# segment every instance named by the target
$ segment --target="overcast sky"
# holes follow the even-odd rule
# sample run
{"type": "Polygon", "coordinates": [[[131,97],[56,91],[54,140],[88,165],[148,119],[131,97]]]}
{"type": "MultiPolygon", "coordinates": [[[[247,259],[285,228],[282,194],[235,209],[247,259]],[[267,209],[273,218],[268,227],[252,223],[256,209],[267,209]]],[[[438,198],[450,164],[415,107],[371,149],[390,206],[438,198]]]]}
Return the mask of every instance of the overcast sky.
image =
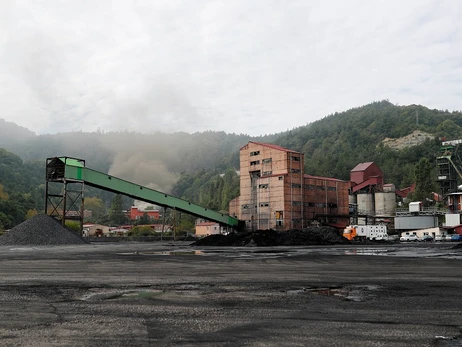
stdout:
{"type": "Polygon", "coordinates": [[[0,118],[22,125],[39,134],[69,131],[124,130],[146,132],[161,132],[218,130],[255,135],[276,133],[309,123],[335,112],[385,99],[399,105],[420,104],[439,109],[462,110],[462,1],[458,0],[350,0],[193,0],[154,0],[138,1],[116,0],[82,0],[68,1],[0,0],[0,118]]]}

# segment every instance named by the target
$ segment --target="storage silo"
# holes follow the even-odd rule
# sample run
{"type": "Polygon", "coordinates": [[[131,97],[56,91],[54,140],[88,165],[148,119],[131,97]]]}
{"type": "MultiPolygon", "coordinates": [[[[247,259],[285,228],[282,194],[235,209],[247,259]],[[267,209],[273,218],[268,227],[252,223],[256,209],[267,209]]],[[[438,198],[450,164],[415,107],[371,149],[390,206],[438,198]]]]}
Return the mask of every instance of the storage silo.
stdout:
{"type": "Polygon", "coordinates": [[[391,216],[395,215],[396,209],[396,196],[395,192],[379,192],[375,194],[375,215],[378,216],[391,216]]]}
{"type": "Polygon", "coordinates": [[[370,215],[371,216],[375,214],[374,203],[374,195],[372,194],[357,194],[357,198],[358,214],[366,215],[370,215]]]}

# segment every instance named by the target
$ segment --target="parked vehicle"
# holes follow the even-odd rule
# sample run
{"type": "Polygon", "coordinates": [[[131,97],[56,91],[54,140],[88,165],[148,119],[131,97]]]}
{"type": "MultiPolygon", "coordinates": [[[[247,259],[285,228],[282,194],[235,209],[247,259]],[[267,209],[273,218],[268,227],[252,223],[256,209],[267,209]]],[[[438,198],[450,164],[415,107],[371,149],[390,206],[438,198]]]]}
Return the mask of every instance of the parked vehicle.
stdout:
{"type": "Polygon", "coordinates": [[[363,239],[372,240],[388,240],[387,227],[384,225],[350,225],[344,229],[343,236],[349,240],[359,240],[363,239]]]}
{"type": "Polygon", "coordinates": [[[443,234],[438,234],[440,235],[436,235],[434,239],[436,242],[440,242],[445,240],[445,235],[443,234]]]}
{"type": "Polygon", "coordinates": [[[431,236],[427,235],[423,237],[422,236],[421,241],[426,242],[430,242],[434,241],[434,238],[431,236]]]}
{"type": "Polygon", "coordinates": [[[400,241],[404,242],[419,241],[419,240],[418,236],[414,234],[409,234],[411,235],[405,235],[400,237],[400,241]]]}
{"type": "Polygon", "coordinates": [[[455,241],[457,242],[462,241],[462,235],[457,234],[453,234],[451,238],[451,241],[455,241]]]}

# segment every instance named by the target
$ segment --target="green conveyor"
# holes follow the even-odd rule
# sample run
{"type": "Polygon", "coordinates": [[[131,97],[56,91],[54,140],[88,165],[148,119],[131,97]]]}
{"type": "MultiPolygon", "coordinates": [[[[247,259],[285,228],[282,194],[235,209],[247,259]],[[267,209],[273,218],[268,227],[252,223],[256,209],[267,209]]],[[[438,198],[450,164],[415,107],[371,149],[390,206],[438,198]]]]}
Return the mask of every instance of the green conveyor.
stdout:
{"type": "Polygon", "coordinates": [[[142,186],[110,175],[87,168],[81,162],[67,157],[56,158],[64,164],[64,168],[63,179],[82,181],[87,185],[101,189],[128,196],[134,199],[143,201],[157,205],[174,209],[202,218],[235,228],[239,227],[239,220],[228,215],[217,212],[194,204],[182,199],[142,186]]]}

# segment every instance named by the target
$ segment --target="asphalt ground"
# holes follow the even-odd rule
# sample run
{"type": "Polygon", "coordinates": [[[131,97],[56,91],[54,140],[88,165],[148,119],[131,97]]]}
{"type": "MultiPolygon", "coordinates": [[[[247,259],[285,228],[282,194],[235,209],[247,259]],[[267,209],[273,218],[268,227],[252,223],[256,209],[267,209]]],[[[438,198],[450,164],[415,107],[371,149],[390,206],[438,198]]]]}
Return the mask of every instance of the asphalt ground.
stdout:
{"type": "Polygon", "coordinates": [[[0,247],[0,346],[292,346],[462,346],[462,249],[452,250],[451,245],[437,244],[320,247],[228,248],[191,248],[187,242],[160,243],[93,244],[77,246],[0,247]]]}

